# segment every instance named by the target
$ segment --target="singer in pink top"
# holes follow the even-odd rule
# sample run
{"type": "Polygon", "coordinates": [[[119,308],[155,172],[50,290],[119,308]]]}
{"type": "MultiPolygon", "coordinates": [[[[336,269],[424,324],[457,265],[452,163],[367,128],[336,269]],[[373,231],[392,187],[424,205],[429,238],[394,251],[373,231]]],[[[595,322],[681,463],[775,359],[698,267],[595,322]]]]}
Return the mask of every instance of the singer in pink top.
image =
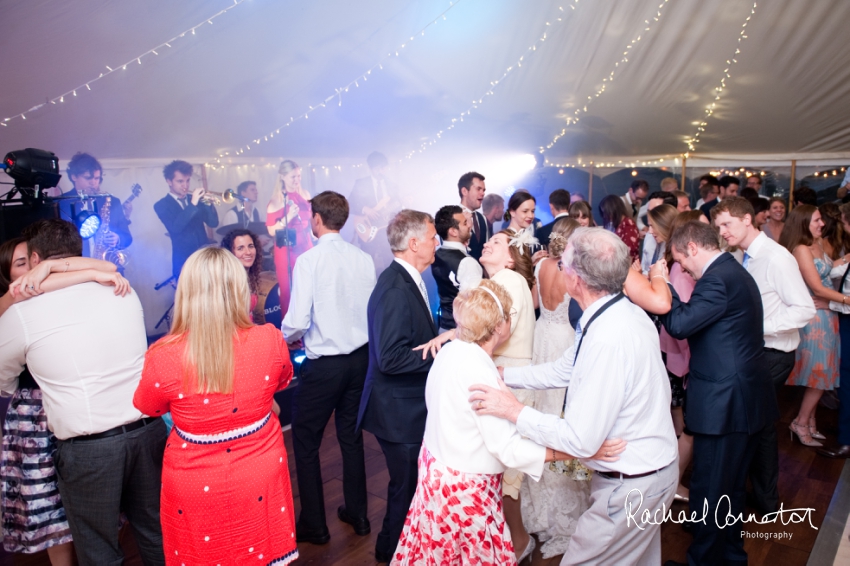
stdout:
{"type": "Polygon", "coordinates": [[[280,293],[281,317],[286,314],[290,301],[291,273],[297,259],[303,253],[313,247],[313,237],[311,231],[311,210],[309,193],[301,187],[301,168],[292,160],[283,160],[279,170],[279,179],[267,208],[267,226],[269,234],[275,239],[274,258],[276,272],[280,293]]]}

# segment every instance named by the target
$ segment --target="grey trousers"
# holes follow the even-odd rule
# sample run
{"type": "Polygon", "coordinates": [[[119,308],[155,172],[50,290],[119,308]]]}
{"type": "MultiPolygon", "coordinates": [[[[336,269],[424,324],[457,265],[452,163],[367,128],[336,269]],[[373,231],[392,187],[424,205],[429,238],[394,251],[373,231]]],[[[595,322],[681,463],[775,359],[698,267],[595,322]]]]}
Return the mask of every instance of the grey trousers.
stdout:
{"type": "Polygon", "coordinates": [[[642,513],[647,510],[660,521],[662,504],[669,510],[678,482],[678,460],[648,476],[632,479],[609,479],[595,473],[591,481],[591,506],[581,516],[560,566],[579,565],[661,565],[660,524],[645,524],[640,521],[642,513]],[[654,510],[659,510],[656,516],[654,510]]]}
{"type": "Polygon", "coordinates": [[[122,511],[126,514],[134,533],[145,566],[164,565],[160,516],[160,499],[162,466],[166,437],[166,425],[159,419],[153,423],[127,433],[102,439],[83,441],[68,440],[58,441],[55,461],[59,489],[74,540],[77,557],[81,566],[118,566],[123,564],[123,553],[119,544],[119,516],[122,511]]]}

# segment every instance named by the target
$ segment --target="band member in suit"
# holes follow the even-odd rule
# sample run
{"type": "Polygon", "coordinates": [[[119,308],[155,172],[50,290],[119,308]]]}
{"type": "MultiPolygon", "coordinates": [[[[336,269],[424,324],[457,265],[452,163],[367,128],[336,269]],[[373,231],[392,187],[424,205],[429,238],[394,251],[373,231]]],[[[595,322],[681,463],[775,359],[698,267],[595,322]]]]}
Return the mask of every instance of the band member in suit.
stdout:
{"type": "Polygon", "coordinates": [[[379,152],[372,152],[367,158],[367,163],[370,169],[370,176],[357,180],[349,196],[351,211],[356,230],[374,227],[378,230],[368,242],[359,237],[355,237],[354,243],[373,258],[377,274],[381,273],[393,260],[393,254],[387,240],[387,226],[390,220],[400,209],[396,185],[387,180],[388,161],[385,155],[379,152]],[[363,218],[369,221],[364,224],[363,218]]]}
{"type": "Polygon", "coordinates": [[[269,233],[274,239],[274,255],[275,267],[280,293],[281,314],[285,315],[289,307],[291,292],[291,275],[297,259],[300,255],[313,247],[311,228],[311,213],[310,195],[301,185],[301,167],[292,160],[284,160],[280,165],[277,183],[267,208],[266,225],[269,233]]]}
{"type": "Polygon", "coordinates": [[[186,161],[176,160],[168,164],[162,171],[169,188],[169,193],[153,205],[157,215],[166,228],[172,244],[172,256],[173,276],[178,278],[183,265],[190,255],[200,248],[210,243],[205,226],[216,227],[219,223],[218,215],[213,205],[202,200],[205,193],[204,188],[199,187],[190,192],[190,186],[193,166],[186,161]]]}
{"type": "Polygon", "coordinates": [[[490,225],[480,209],[486,192],[485,177],[478,172],[468,172],[461,176],[458,182],[458,191],[460,196],[463,212],[470,216],[472,232],[469,243],[469,253],[474,259],[479,260],[482,254],[484,245],[494,233],[490,229],[490,225]]]}
{"type": "MultiPolygon", "coordinates": [[[[675,231],[670,240],[672,256],[697,282],[688,303],[680,301],[674,289],[672,310],[660,318],[670,335],[677,339],[687,339],[691,350],[689,382],[686,392],[686,426],[693,434],[693,471],[690,490],[690,510],[700,515],[706,503],[711,515],[719,508],[729,510],[729,516],[744,513],[747,473],[763,427],[773,425],[779,414],[764,354],[763,309],[759,288],[752,276],[728,252],[721,252],[716,231],[709,224],[691,220],[675,231]]],[[[722,528],[713,520],[692,523],[694,538],[688,550],[689,564],[747,563],[740,524],[722,528]]]]}
{"type": "Polygon", "coordinates": [[[540,245],[548,248],[550,235],[555,224],[560,218],[569,216],[570,199],[571,199],[570,193],[564,189],[557,189],[549,194],[549,206],[553,217],[553,221],[541,227],[535,231],[535,237],[538,238],[540,245]]]}
{"type": "Polygon", "coordinates": [[[256,182],[248,180],[239,184],[235,192],[245,200],[237,203],[229,210],[225,214],[222,220],[222,224],[226,226],[234,224],[241,228],[246,229],[253,222],[261,222],[260,213],[256,207],[256,203],[258,199],[258,192],[256,182]]]}
{"type": "Polygon", "coordinates": [[[390,478],[388,489],[386,514],[376,544],[376,558],[378,562],[389,562],[398,543],[405,519],[417,485],[417,461],[423,437],[426,418],[425,384],[433,359],[413,349],[437,337],[437,328],[432,316],[426,288],[421,274],[434,260],[437,241],[433,219],[428,213],[402,209],[390,222],[387,233],[395,259],[381,274],[369,300],[367,310],[369,363],[356,426],[375,434],[385,456],[390,478]]]}
{"type": "Polygon", "coordinates": [[[80,201],[70,200],[60,201],[60,211],[64,219],[75,222],[75,215],[83,210],[87,210],[101,214],[106,203],[110,201],[109,225],[101,227],[95,236],[83,241],[83,256],[93,257],[97,238],[101,238],[104,246],[115,249],[126,249],[133,241],[120,199],[113,196],[101,196],[102,167],[98,160],[89,154],[77,152],[69,162],[66,171],[70,180],[74,187],[71,191],[64,193],[62,197],[81,197],[80,201]]]}

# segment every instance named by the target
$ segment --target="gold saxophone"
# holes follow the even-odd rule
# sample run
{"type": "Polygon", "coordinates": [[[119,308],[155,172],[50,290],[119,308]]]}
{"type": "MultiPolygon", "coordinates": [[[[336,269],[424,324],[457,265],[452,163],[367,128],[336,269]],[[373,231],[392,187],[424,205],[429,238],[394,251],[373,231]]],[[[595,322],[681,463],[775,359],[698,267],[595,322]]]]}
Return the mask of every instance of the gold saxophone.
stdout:
{"type": "Polygon", "coordinates": [[[118,267],[125,267],[129,261],[129,255],[124,251],[107,245],[105,241],[105,236],[110,233],[109,226],[110,222],[112,198],[106,195],[106,199],[101,211],[101,228],[95,237],[95,244],[93,254],[94,258],[108,261],[114,264],[118,267]]]}

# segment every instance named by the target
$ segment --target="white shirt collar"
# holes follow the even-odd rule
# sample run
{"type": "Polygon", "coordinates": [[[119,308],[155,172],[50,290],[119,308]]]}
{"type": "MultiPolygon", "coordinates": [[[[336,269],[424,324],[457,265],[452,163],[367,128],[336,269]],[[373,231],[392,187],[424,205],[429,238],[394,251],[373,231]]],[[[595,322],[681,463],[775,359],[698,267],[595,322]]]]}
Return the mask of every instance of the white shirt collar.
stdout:
{"type": "Polygon", "coordinates": [[[704,275],[708,268],[720,257],[727,252],[718,251],[718,253],[708,260],[704,267],[702,271],[702,275],[704,275]]]}
{"type": "Polygon", "coordinates": [[[343,239],[339,233],[340,232],[330,232],[332,233],[327,233],[321,236],[318,240],[319,243],[333,241],[343,241],[343,239]]]}
{"type": "Polygon", "coordinates": [[[421,274],[413,266],[404,260],[398,257],[395,257],[394,260],[402,266],[410,275],[418,287],[423,281],[421,274]]]}
{"type": "Polygon", "coordinates": [[[459,206],[461,207],[464,213],[471,214],[475,213],[479,209],[473,210],[467,207],[463,204],[461,203],[459,206]]]}
{"type": "Polygon", "coordinates": [[[469,255],[467,247],[460,242],[448,241],[443,241],[441,245],[442,248],[459,250],[465,253],[463,254],[469,255]]]}
{"type": "Polygon", "coordinates": [[[763,245],[765,241],[769,239],[764,232],[760,232],[758,236],[753,240],[748,248],[744,250],[747,255],[752,258],[756,256],[763,245]]]}
{"type": "Polygon", "coordinates": [[[569,213],[567,212],[563,212],[556,215],[553,220],[554,221],[560,218],[565,217],[569,217],[569,213]]]}
{"type": "Polygon", "coordinates": [[[170,191],[169,192],[168,194],[179,203],[184,202],[188,203],[188,201],[182,201],[181,197],[179,197],[174,193],[170,191]]]}
{"type": "Polygon", "coordinates": [[[608,294],[594,301],[583,313],[579,321],[579,327],[583,329],[586,325],[588,320],[601,308],[606,304],[608,300],[610,300],[615,296],[612,294],[608,294]]]}

